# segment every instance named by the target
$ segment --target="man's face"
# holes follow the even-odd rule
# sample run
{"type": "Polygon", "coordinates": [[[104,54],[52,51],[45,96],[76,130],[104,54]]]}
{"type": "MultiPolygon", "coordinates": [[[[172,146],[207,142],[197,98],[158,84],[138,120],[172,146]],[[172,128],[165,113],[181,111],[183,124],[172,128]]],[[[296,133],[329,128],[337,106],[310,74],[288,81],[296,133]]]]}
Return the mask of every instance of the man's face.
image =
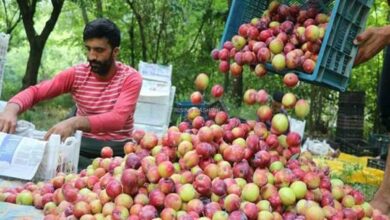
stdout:
{"type": "Polygon", "coordinates": [[[117,54],[118,48],[116,48],[112,49],[111,46],[106,38],[93,38],[85,41],[85,47],[87,51],[87,58],[90,65],[92,71],[97,74],[101,76],[107,76],[109,72],[110,68],[114,63],[116,54],[117,54]]]}

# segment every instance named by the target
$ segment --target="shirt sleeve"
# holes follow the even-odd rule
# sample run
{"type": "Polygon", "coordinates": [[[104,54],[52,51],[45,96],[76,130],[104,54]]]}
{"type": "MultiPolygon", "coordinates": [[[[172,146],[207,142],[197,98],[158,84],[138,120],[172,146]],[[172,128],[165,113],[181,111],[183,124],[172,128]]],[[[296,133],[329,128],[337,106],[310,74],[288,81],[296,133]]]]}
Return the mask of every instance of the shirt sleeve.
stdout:
{"type": "Polygon", "coordinates": [[[112,111],[105,113],[95,115],[87,116],[90,124],[91,133],[103,132],[112,131],[122,130],[127,120],[129,117],[133,117],[138,99],[142,85],[142,79],[141,75],[136,71],[135,74],[131,74],[125,81],[122,87],[121,92],[116,102],[112,111]]]}
{"type": "Polygon", "coordinates": [[[28,87],[28,88],[20,92],[8,101],[10,103],[14,103],[19,105],[21,109],[20,113],[24,112],[30,108],[34,105],[41,101],[50,99],[60,95],[71,91],[75,73],[75,68],[71,67],[59,73],[50,80],[45,80],[36,85],[28,87]]]}

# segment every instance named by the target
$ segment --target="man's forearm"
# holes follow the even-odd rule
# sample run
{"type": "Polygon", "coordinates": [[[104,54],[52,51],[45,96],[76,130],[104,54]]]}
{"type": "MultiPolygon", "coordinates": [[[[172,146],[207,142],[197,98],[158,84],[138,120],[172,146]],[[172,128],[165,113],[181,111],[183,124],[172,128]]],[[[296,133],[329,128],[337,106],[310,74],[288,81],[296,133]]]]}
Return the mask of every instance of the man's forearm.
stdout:
{"type": "Polygon", "coordinates": [[[12,113],[13,114],[16,116],[20,113],[21,108],[18,104],[14,103],[10,102],[12,103],[7,103],[6,108],[5,106],[4,112],[12,113]]]}
{"type": "Polygon", "coordinates": [[[87,117],[81,116],[75,116],[71,118],[72,122],[72,123],[74,126],[74,130],[80,130],[86,132],[90,132],[91,130],[90,123],[87,117]]]}

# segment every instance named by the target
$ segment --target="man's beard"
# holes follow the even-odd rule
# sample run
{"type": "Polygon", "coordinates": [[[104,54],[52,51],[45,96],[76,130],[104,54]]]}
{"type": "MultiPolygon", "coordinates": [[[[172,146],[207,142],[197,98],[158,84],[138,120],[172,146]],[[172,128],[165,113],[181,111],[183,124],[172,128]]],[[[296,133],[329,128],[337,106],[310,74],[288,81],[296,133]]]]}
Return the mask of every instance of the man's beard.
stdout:
{"type": "Polygon", "coordinates": [[[88,61],[90,65],[92,71],[100,76],[107,76],[109,72],[111,66],[113,65],[114,61],[111,56],[108,60],[105,61],[89,60],[88,61]]]}

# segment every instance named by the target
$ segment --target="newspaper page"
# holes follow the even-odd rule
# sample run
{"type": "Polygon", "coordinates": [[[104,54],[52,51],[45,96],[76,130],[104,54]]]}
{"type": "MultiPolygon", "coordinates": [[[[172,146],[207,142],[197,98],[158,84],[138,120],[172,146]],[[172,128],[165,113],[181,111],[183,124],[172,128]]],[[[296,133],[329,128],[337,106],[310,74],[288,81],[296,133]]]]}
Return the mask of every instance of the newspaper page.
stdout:
{"type": "Polygon", "coordinates": [[[0,176],[4,176],[8,177],[17,178],[25,180],[31,180],[34,176],[43,158],[47,141],[38,140],[31,138],[0,132],[0,176]]]}

